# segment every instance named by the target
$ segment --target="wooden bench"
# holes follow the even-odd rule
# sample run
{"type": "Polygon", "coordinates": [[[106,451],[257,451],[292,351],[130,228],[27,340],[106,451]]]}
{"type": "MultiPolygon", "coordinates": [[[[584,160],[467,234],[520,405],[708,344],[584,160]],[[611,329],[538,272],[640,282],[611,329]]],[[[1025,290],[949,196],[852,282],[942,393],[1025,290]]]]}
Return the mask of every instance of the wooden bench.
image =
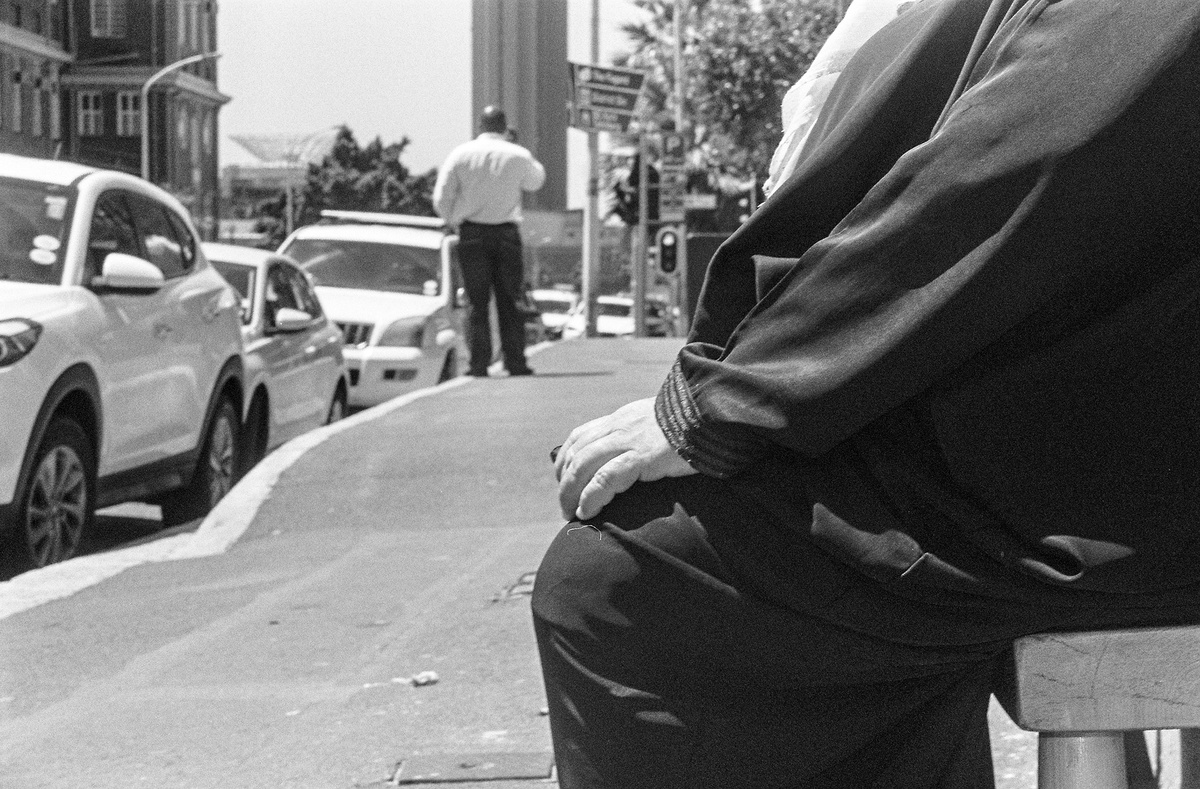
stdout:
{"type": "Polygon", "coordinates": [[[1038,789],[1129,789],[1126,765],[1125,732],[1181,728],[1181,789],[1200,789],[1200,625],[1092,632],[1039,634],[1018,639],[1014,645],[1012,669],[1007,686],[997,690],[996,696],[1018,727],[1038,732],[1038,789]]]}

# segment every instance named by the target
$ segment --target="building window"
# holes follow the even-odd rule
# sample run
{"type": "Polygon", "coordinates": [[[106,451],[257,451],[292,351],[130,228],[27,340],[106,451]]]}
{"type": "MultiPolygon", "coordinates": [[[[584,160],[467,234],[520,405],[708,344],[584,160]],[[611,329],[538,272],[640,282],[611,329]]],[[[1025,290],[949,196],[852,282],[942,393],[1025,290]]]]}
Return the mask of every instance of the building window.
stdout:
{"type": "Polygon", "coordinates": [[[188,24],[189,28],[188,35],[188,41],[193,50],[199,50],[201,43],[201,0],[187,0],[187,6],[188,24]]]}
{"type": "Polygon", "coordinates": [[[12,88],[10,109],[11,115],[11,123],[10,127],[12,132],[18,133],[22,132],[23,101],[23,78],[20,71],[15,71],[12,76],[12,88]]]}
{"type": "Polygon", "coordinates": [[[59,140],[62,138],[61,117],[61,94],[56,75],[53,82],[48,83],[46,95],[46,99],[49,110],[49,134],[52,140],[59,140]]]}
{"type": "Polygon", "coordinates": [[[124,38],[127,34],[127,0],[91,0],[91,35],[96,38],[124,38]]]}
{"type": "Polygon", "coordinates": [[[194,168],[200,165],[202,158],[201,144],[202,128],[202,119],[198,110],[191,113],[191,130],[189,141],[191,161],[194,168]]]}
{"type": "Polygon", "coordinates": [[[140,125],[140,93],[130,91],[117,93],[117,134],[124,137],[139,136],[141,132],[140,125]]]}
{"type": "Polygon", "coordinates": [[[211,38],[211,33],[213,22],[213,10],[211,2],[206,2],[198,6],[198,17],[200,28],[200,45],[201,51],[207,52],[213,49],[211,38]]]}
{"type": "Polygon", "coordinates": [[[81,137],[95,137],[103,134],[102,96],[100,92],[94,91],[84,91],[77,94],[77,104],[78,132],[81,137]]]}
{"type": "Polygon", "coordinates": [[[43,114],[44,110],[43,93],[43,87],[42,80],[38,80],[30,94],[31,102],[31,117],[30,132],[33,137],[42,137],[44,132],[43,114]]]}
{"type": "Polygon", "coordinates": [[[180,105],[177,110],[176,123],[177,121],[177,135],[179,147],[182,151],[186,151],[189,145],[188,137],[189,123],[188,111],[186,106],[180,105]]]}
{"type": "Polygon", "coordinates": [[[202,141],[203,149],[205,154],[211,156],[214,151],[214,141],[215,137],[214,130],[214,125],[215,113],[210,110],[204,113],[202,132],[202,141]]]}

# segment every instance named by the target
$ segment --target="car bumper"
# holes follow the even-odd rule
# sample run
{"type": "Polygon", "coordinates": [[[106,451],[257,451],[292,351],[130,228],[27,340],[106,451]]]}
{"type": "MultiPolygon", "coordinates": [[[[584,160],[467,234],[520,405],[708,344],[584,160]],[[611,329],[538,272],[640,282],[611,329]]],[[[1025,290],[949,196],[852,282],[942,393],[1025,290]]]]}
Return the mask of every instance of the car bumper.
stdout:
{"type": "Polygon", "coordinates": [[[440,356],[432,356],[421,348],[372,347],[357,349],[346,347],[344,352],[350,383],[348,404],[353,407],[367,407],[380,404],[395,397],[418,389],[436,384],[440,366],[440,356]]]}

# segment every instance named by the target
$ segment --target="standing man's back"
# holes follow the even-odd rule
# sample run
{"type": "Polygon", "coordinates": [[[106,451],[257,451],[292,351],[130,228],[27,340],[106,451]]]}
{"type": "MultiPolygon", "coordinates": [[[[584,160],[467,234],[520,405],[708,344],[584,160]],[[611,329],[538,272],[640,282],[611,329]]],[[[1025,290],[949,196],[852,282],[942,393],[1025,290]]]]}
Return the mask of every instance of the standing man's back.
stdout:
{"type": "Polygon", "coordinates": [[[545,179],[545,168],[523,147],[506,139],[507,121],[503,110],[488,106],[481,116],[479,137],[453,149],[439,171],[433,195],[435,210],[459,235],[459,255],[467,298],[467,340],[470,353],[469,375],[486,376],[492,352],[488,303],[495,296],[504,365],[511,375],[527,375],[532,372],[524,359],[525,334],[523,316],[518,307],[524,290],[522,245],[519,227],[523,192],[539,190],[545,179]]]}

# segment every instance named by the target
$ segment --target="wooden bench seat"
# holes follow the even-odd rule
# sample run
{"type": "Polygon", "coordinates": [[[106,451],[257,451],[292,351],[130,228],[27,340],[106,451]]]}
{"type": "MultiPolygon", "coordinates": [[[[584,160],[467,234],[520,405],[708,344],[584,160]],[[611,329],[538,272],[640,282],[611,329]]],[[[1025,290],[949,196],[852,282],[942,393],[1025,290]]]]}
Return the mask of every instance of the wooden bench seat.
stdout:
{"type": "MultiPolygon", "coordinates": [[[[1039,733],[1038,789],[1128,789],[1123,732],[1163,729],[1200,729],[1200,625],[1090,632],[1037,634],[1019,639],[1014,644],[1012,669],[1008,683],[995,694],[1017,726],[1039,733]]],[[[1200,789],[1200,732],[1184,731],[1182,741],[1181,789],[1200,789]]]]}

